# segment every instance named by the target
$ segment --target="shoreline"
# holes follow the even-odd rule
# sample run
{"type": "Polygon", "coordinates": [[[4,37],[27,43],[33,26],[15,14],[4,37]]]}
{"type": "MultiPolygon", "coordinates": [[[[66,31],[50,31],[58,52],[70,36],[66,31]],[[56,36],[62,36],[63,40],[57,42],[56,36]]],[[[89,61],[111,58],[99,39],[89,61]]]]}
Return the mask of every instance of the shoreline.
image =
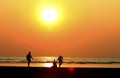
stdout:
{"type": "MultiPolygon", "coordinates": [[[[66,68],[70,67],[79,68],[120,68],[120,64],[70,64],[64,63],[60,66],[63,68],[65,68],[66,66],[66,68]]],[[[8,66],[17,67],[27,67],[27,63],[0,63],[0,66],[7,66],[10,67],[8,66]]],[[[52,65],[52,63],[32,63],[31,62],[30,67],[51,67],[52,65]]]]}

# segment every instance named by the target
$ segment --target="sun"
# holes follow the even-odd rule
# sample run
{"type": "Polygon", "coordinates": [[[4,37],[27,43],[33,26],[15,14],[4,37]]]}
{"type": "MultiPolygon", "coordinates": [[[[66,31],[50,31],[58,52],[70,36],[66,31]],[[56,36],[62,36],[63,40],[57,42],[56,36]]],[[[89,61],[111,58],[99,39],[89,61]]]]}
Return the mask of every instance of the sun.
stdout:
{"type": "Polygon", "coordinates": [[[56,21],[58,18],[58,14],[56,10],[51,8],[46,8],[48,9],[44,9],[42,12],[41,16],[44,21],[50,23],[56,21]]]}

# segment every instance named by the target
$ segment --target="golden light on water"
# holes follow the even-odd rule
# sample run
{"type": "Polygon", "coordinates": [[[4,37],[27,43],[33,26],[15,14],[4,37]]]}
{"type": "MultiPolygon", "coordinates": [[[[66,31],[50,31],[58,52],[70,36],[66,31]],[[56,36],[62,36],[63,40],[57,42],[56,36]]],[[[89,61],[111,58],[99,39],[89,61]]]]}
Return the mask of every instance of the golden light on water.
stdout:
{"type": "Polygon", "coordinates": [[[46,67],[50,67],[54,65],[51,63],[45,63],[44,66],[46,67]]]}

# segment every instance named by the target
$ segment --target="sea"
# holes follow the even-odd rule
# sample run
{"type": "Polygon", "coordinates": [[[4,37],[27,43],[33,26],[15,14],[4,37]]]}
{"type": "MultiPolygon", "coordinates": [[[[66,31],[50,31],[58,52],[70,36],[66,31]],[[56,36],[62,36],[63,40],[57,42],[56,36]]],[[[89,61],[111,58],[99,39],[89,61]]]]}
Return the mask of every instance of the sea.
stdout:
{"type": "MultiPolygon", "coordinates": [[[[82,67],[83,69],[83,67],[88,68],[92,67],[93,68],[97,67],[98,69],[98,67],[101,68],[120,68],[120,58],[87,58],[71,57],[64,57],[63,64],[62,63],[61,67],[74,67],[78,68],[82,67]]],[[[25,57],[0,57],[0,66],[17,66],[15,67],[20,66],[27,66],[27,62],[25,57]]],[[[53,60],[55,59],[58,64],[57,59],[57,57],[51,57],[45,56],[43,57],[32,57],[34,58],[31,62],[30,66],[33,67],[51,67],[52,65],[53,60]]]]}

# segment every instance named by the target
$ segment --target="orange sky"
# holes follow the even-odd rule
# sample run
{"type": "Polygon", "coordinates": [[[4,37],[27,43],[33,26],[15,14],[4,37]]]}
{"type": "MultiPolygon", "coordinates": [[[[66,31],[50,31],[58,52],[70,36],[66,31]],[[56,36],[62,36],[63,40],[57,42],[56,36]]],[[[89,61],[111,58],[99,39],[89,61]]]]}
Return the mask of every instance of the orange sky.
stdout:
{"type": "Polygon", "coordinates": [[[118,0],[0,0],[0,56],[25,56],[28,51],[30,50],[32,52],[33,56],[57,56],[60,54],[64,56],[79,57],[119,57],[120,55],[120,1],[118,0]],[[52,24],[47,24],[41,20],[40,16],[39,18],[40,11],[46,7],[52,7],[56,9],[58,11],[59,17],[57,22],[52,24]],[[48,27],[51,26],[51,28],[48,27]]]}

